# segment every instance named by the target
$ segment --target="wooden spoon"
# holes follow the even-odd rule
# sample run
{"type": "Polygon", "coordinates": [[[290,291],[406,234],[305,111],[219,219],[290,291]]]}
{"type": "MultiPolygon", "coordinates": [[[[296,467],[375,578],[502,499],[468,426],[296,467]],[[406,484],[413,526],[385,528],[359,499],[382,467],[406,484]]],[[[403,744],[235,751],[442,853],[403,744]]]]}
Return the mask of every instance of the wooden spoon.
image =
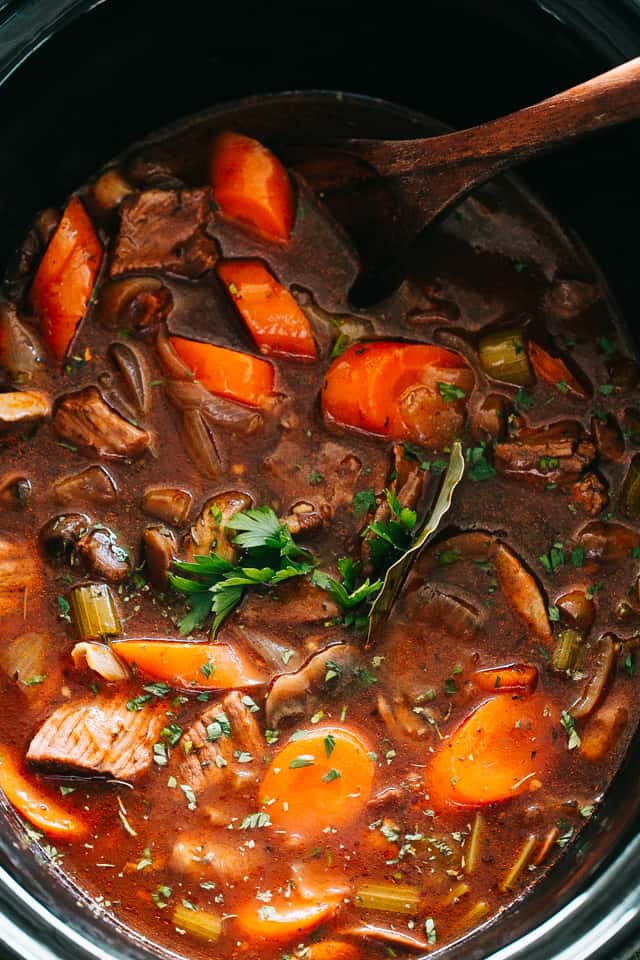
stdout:
{"type": "MultiPolygon", "coordinates": [[[[403,255],[420,232],[440,214],[478,185],[529,158],[551,150],[584,135],[640,117],[640,57],[546,100],[493,121],[465,130],[428,138],[409,140],[346,139],[332,142],[329,147],[369,163],[372,177],[381,176],[393,187],[398,210],[393,224],[395,252],[386,277],[377,276],[376,284],[371,276],[362,278],[351,293],[353,301],[361,304],[379,297],[386,284],[387,291],[402,278],[401,266],[403,255]]],[[[353,167],[346,166],[344,179],[336,178],[331,189],[343,190],[354,181],[353,167]]]]}

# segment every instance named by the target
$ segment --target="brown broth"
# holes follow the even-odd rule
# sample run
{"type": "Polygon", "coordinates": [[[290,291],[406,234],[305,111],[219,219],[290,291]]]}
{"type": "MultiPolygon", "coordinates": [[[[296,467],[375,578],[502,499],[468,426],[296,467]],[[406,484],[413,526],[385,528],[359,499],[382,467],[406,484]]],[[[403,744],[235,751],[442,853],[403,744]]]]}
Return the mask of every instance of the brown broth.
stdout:
{"type": "MultiPolygon", "coordinates": [[[[578,533],[590,520],[562,486],[502,474],[476,482],[467,473],[435,546],[428,547],[375,651],[363,650],[360,635],[338,625],[281,616],[278,598],[253,596],[224,624],[218,639],[247,646],[237,623],[294,652],[280,672],[288,673],[331,642],[352,640],[360,676],[334,697],[324,691],[280,729],[279,740],[246,764],[252,772],[239,792],[227,785],[192,808],[174,777],[181,747],[172,748],[167,766],[152,766],[133,786],[23,767],[26,776],[91,825],[87,843],[55,842],[61,868],[107,912],[151,941],[187,957],[267,958],[305,955],[316,940],[347,939],[362,957],[385,956],[385,943],[346,932],[365,924],[380,924],[422,941],[432,919],[439,947],[499,913],[548,870],[582,826],[618,768],[639,718],[631,653],[619,655],[604,701],[618,704],[626,719],[597,763],[586,759],[557,723],[553,768],[538,789],[483,808],[479,864],[469,873],[468,852],[475,809],[433,810],[424,777],[433,755],[475,707],[491,696],[475,687],[470,675],[481,668],[523,661],[538,670],[538,690],[560,712],[573,704],[594,667],[596,639],[610,633],[629,638],[640,623],[640,608],[632,598],[627,622],[616,622],[616,606],[633,588],[638,562],[629,554],[610,566],[592,559],[577,567],[569,558],[578,533]],[[312,727],[319,709],[325,712],[318,724],[347,724],[362,736],[375,758],[372,796],[355,822],[296,844],[269,827],[241,830],[243,818],[261,809],[258,785],[267,765],[296,729],[312,727]],[[576,676],[552,671],[546,649],[514,611],[489,563],[437,561],[447,537],[464,530],[488,531],[509,544],[541,584],[549,608],[568,590],[595,588],[595,618],[576,676]],[[328,886],[344,879],[341,907],[314,931],[272,942],[246,938],[234,917],[246,904],[283,902],[297,869],[328,886]],[[445,622],[423,623],[410,605],[411,591],[426,578],[472,601],[483,615],[474,636],[459,636],[445,622]],[[206,864],[181,873],[170,863],[175,840],[182,835],[229,843],[246,859],[246,870],[226,883],[206,864]],[[409,884],[421,891],[414,916],[363,910],[355,900],[357,888],[364,881],[409,884]],[[222,937],[214,947],[176,929],[172,911],[182,900],[224,918],[222,937]],[[553,830],[551,848],[541,864],[530,863],[508,892],[499,888],[528,836],[536,836],[536,851],[553,830]],[[539,560],[554,543],[562,543],[566,561],[552,574],[539,560]],[[385,724],[380,704],[385,701],[413,722],[385,724]],[[468,918],[477,903],[486,902],[486,913],[468,918]]],[[[319,401],[335,331],[317,318],[312,321],[322,357],[311,365],[271,356],[282,401],[252,438],[219,434],[225,469],[215,481],[202,476],[184,448],[177,411],[168,403],[152,341],[134,338],[150,369],[152,405],[142,423],[155,436],[154,449],[136,461],[105,461],[119,494],[109,506],[55,502],[52,484],[98,461],[66,446],[47,423],[0,441],[1,478],[18,471],[33,483],[25,506],[1,509],[0,535],[40,558],[39,583],[3,621],[4,641],[33,630],[50,637],[46,679],[28,689],[3,675],[0,742],[24,756],[37,728],[59,705],[97,693],[120,696],[123,689],[75,667],[69,654],[76,640],[56,601],[78,577],[78,571],[45,558],[36,538],[46,521],[57,514],[80,512],[116,531],[140,571],[116,590],[125,637],[176,638],[184,600],[171,593],[159,594],[146,583],[140,541],[150,519],[140,511],[141,496],[149,486],[179,486],[194,497],[187,522],[174,528],[180,545],[207,498],[233,488],[286,516],[294,502],[329,498],[327,444],[335,444],[362,463],[349,495],[319,533],[305,541],[326,571],[343,555],[357,556],[363,519],[356,517],[349,501],[360,489],[381,493],[391,465],[391,442],[323,422],[319,401]]],[[[505,321],[559,347],[585,375],[593,396],[580,400],[541,380],[527,390],[529,426],[574,419],[590,432],[592,415],[612,414],[620,423],[640,401],[636,388],[609,390],[609,347],[632,356],[628,334],[590,260],[522,188],[502,179],[464,200],[417,245],[409,278],[388,300],[358,314],[370,321],[372,336],[439,344],[464,353],[477,375],[470,417],[490,392],[514,401],[518,388],[486,379],[478,369],[477,334],[505,321]],[[592,302],[583,310],[558,307],[559,283],[565,279],[593,285],[592,302]]],[[[225,258],[260,257],[286,287],[307,292],[323,310],[349,314],[348,291],[358,269],[354,251],[306,186],[301,185],[292,242],[286,251],[257,239],[215,212],[211,230],[225,258]]],[[[127,342],[132,332],[106,330],[95,317],[100,283],[72,350],[75,358],[61,370],[51,363],[32,383],[53,400],[108,377],[120,389],[106,350],[116,338],[127,342]]],[[[192,304],[212,281],[207,275],[199,281],[175,281],[170,332],[248,349],[240,327],[215,327],[192,304]]],[[[207,152],[216,121],[199,120],[193,128],[139,152],[168,157],[174,174],[191,187],[206,182],[207,152]]],[[[635,528],[623,512],[618,494],[639,437],[628,430],[623,458],[596,464],[612,501],[598,516],[635,528]]],[[[183,704],[161,701],[184,732],[207,706],[190,692],[183,704]]],[[[419,509],[425,510],[437,491],[441,452],[424,449],[418,456],[431,464],[419,509]]],[[[87,186],[79,192],[108,239],[117,223],[99,212],[87,186]]],[[[126,698],[138,697],[147,679],[136,676],[126,683],[126,698]]],[[[260,708],[254,717],[264,732],[264,694],[251,692],[260,708]]],[[[478,447],[465,429],[464,448],[478,447]]]]}

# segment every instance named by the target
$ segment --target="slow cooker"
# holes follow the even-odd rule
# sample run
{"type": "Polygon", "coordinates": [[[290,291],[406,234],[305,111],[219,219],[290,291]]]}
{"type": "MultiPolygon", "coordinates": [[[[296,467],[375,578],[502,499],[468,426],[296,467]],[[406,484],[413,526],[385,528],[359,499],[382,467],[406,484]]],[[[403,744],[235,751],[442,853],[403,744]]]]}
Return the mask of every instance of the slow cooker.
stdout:
{"type": "MultiPolygon", "coordinates": [[[[359,0],[223,4],[184,0],[179,5],[159,0],[0,0],[0,265],[4,264],[36,210],[67,194],[103,162],[136,139],[179,118],[224,101],[283,90],[334,90],[381,98],[436,117],[455,127],[469,126],[544,98],[640,53],[640,0],[426,0],[421,4],[372,5],[359,0]]],[[[640,797],[637,788],[640,740],[638,736],[598,812],[549,877],[521,902],[465,939],[438,952],[446,960],[630,960],[640,940],[640,797]]],[[[640,211],[639,165],[640,124],[630,124],[524,166],[519,173],[583,239],[604,272],[633,330],[638,321],[636,211],[640,211]]],[[[0,947],[3,956],[28,960],[108,960],[168,956],[111,922],[72,885],[31,853],[14,814],[4,802],[0,835],[0,947]]],[[[406,109],[394,113],[400,130],[412,117],[406,109]]]]}

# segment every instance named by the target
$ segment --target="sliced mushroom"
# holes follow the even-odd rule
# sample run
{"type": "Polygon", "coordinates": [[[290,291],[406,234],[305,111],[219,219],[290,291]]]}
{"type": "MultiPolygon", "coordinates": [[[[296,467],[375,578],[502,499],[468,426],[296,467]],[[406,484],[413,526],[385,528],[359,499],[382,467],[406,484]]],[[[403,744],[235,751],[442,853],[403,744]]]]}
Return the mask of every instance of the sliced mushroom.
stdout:
{"type": "Polygon", "coordinates": [[[100,289],[96,311],[97,320],[105,326],[114,329],[118,328],[130,329],[142,334],[150,332],[166,319],[172,307],[172,297],[170,291],[158,278],[150,276],[134,275],[108,281],[100,289]]]}
{"type": "Polygon", "coordinates": [[[166,523],[177,525],[182,524],[189,513],[192,497],[190,493],[182,489],[174,487],[155,487],[146,489],[142,499],[142,508],[145,513],[166,523]]]}
{"type": "Polygon", "coordinates": [[[550,644],[552,640],[552,633],[545,600],[537,582],[514,552],[503,543],[496,541],[491,556],[503,593],[515,612],[532,630],[537,638],[545,644],[550,644]]]}
{"type": "Polygon", "coordinates": [[[324,521],[322,514],[315,510],[314,505],[306,501],[300,501],[292,506],[290,515],[285,518],[285,522],[290,532],[293,536],[303,536],[307,534],[316,532],[323,527],[324,521]]]}
{"type": "Polygon", "coordinates": [[[151,392],[146,363],[139,349],[131,344],[120,342],[113,342],[108,349],[108,353],[121,375],[127,398],[139,414],[144,414],[148,412],[151,404],[151,392]]]}
{"type": "Polygon", "coordinates": [[[623,457],[625,450],[624,438],[617,421],[611,414],[607,414],[604,420],[599,417],[592,417],[591,424],[591,429],[596,445],[599,457],[604,460],[617,461],[623,457]]]}
{"type": "Polygon", "coordinates": [[[407,595],[405,605],[406,612],[412,621],[443,630],[455,638],[471,639],[486,617],[485,613],[467,599],[460,596],[455,596],[440,585],[425,582],[407,595]]]}
{"type": "Polygon", "coordinates": [[[587,596],[583,590],[573,590],[559,597],[555,604],[559,609],[563,618],[585,635],[589,632],[595,617],[595,605],[593,599],[587,596]]]}
{"type": "Polygon", "coordinates": [[[582,719],[590,715],[596,708],[603,696],[615,664],[615,638],[610,634],[603,637],[598,641],[595,662],[593,671],[587,679],[581,695],[570,708],[569,712],[576,719],[582,719]]]}
{"type": "Polygon", "coordinates": [[[293,717],[312,713],[320,702],[343,688],[352,678],[352,668],[356,661],[356,654],[354,648],[346,644],[335,644],[312,656],[302,668],[294,673],[284,674],[275,679],[267,696],[265,704],[266,719],[270,727],[277,728],[283,720],[293,717]]]}
{"type": "Polygon", "coordinates": [[[222,469],[222,461],[214,438],[201,412],[197,410],[185,410],[182,414],[181,419],[182,431],[181,436],[188,455],[198,469],[206,476],[210,478],[218,477],[222,469]]]}
{"type": "Polygon", "coordinates": [[[56,516],[52,518],[42,527],[39,536],[41,545],[49,557],[56,559],[68,559],[75,549],[79,539],[87,533],[90,527],[90,520],[86,515],[76,513],[56,516]]]}
{"type": "Polygon", "coordinates": [[[622,731],[629,721],[629,712],[626,705],[618,700],[611,700],[611,693],[607,699],[588,720],[581,735],[580,755],[592,762],[598,762],[605,756],[610,754],[622,731]]]}
{"type": "Polygon", "coordinates": [[[127,680],[129,675],[124,666],[114,653],[112,648],[106,644],[90,641],[76,643],[71,653],[75,667],[79,669],[84,666],[95,672],[108,681],[113,682],[119,682],[127,680]]]}
{"type": "Polygon", "coordinates": [[[117,489],[115,481],[109,472],[102,465],[93,465],[78,473],[57,480],[53,485],[53,492],[56,499],[62,503],[84,503],[88,501],[95,504],[106,504],[113,503],[117,496],[117,489]]]}
{"type": "Polygon", "coordinates": [[[115,533],[106,527],[96,527],[80,537],[77,543],[77,552],[85,567],[88,574],[102,580],[112,583],[122,582],[131,573],[131,567],[128,551],[119,545],[115,533]]]}
{"type": "Polygon", "coordinates": [[[119,206],[123,199],[135,190],[134,186],[130,183],[116,167],[112,167],[104,172],[95,182],[92,187],[93,198],[103,210],[112,210],[119,206]]]}
{"type": "Polygon", "coordinates": [[[226,524],[238,512],[248,510],[253,502],[247,494],[237,491],[228,491],[213,497],[206,501],[186,540],[185,546],[188,558],[192,560],[195,555],[209,555],[214,547],[217,554],[227,561],[234,561],[236,550],[231,541],[235,533],[226,531],[226,524]]]}
{"type": "Polygon", "coordinates": [[[50,411],[50,403],[46,396],[34,391],[14,391],[10,392],[0,393],[0,432],[16,426],[21,427],[40,420],[49,415],[50,411]]]}
{"type": "Polygon", "coordinates": [[[17,309],[13,303],[0,299],[0,366],[9,373],[12,384],[19,384],[28,382],[44,362],[43,353],[35,337],[26,325],[22,323],[18,315],[17,309]]]}
{"type": "Polygon", "coordinates": [[[57,406],[52,423],[56,433],[69,443],[88,450],[100,456],[115,458],[133,458],[141,455],[151,442],[148,433],[126,420],[105,403],[99,390],[92,386],[80,391],[66,396],[57,406]]]}
{"type": "Polygon", "coordinates": [[[162,591],[166,590],[168,583],[168,576],[171,564],[176,552],[176,542],[174,534],[164,526],[148,526],[143,533],[143,545],[149,579],[152,585],[158,590],[162,591]]]}

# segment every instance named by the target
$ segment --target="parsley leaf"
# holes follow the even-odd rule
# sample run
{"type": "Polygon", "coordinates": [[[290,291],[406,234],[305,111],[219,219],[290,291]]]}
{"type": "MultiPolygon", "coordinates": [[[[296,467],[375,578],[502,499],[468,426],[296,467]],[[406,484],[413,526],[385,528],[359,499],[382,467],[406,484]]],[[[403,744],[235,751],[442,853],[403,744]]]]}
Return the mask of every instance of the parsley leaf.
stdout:
{"type": "Polygon", "coordinates": [[[437,382],[438,391],[442,399],[446,402],[452,402],[466,398],[466,392],[455,385],[444,382],[437,382]]]}

